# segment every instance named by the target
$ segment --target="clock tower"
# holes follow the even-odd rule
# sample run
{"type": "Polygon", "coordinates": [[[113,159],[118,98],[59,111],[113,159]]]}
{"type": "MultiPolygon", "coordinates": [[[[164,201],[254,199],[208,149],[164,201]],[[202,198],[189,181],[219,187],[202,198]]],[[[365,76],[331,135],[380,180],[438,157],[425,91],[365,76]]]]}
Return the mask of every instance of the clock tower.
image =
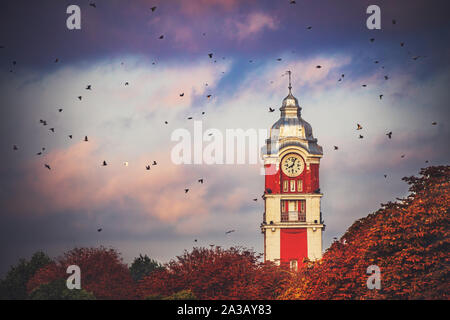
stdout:
{"type": "Polygon", "coordinates": [[[319,186],[319,164],[323,154],[322,147],[317,144],[317,140],[313,137],[311,125],[301,118],[301,109],[296,98],[291,94],[291,72],[287,71],[289,78],[289,94],[282,102],[280,119],[272,126],[269,137],[262,151],[265,172],[264,209],[263,222],[260,229],[264,235],[264,260],[269,260],[279,264],[285,265],[295,270],[303,263],[303,259],[316,260],[322,258],[322,232],[325,226],[322,219],[320,205],[322,195],[319,186]]]}

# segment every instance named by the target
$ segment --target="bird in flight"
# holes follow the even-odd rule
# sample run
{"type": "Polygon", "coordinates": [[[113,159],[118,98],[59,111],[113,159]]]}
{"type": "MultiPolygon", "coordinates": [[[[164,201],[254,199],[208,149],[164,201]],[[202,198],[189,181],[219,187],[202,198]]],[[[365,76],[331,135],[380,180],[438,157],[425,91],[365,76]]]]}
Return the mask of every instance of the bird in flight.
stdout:
{"type": "Polygon", "coordinates": [[[255,198],[252,200],[256,202],[257,200],[257,198],[255,198]]]}
{"type": "Polygon", "coordinates": [[[185,193],[188,193],[189,191],[189,189],[184,189],[185,193]]]}
{"type": "Polygon", "coordinates": [[[71,135],[67,136],[71,139],[74,137],[71,135]]]}
{"type": "Polygon", "coordinates": [[[339,149],[338,146],[334,146],[334,150],[338,150],[339,149]]]}
{"type": "Polygon", "coordinates": [[[91,85],[87,85],[86,90],[91,90],[92,88],[92,86],[91,85]]]}
{"type": "Polygon", "coordinates": [[[45,164],[45,167],[49,170],[51,170],[51,167],[47,164],[45,164]]]}
{"type": "Polygon", "coordinates": [[[385,134],[387,135],[390,140],[392,136],[392,131],[385,134]]]}
{"type": "Polygon", "coordinates": [[[198,182],[202,184],[203,184],[204,180],[203,179],[199,179],[198,182]]]}
{"type": "Polygon", "coordinates": [[[59,108],[58,111],[59,112],[61,113],[63,110],[62,108],[59,108]]]}
{"type": "Polygon", "coordinates": [[[210,59],[211,58],[213,57],[213,53],[209,53],[208,55],[210,59]]]}
{"type": "Polygon", "coordinates": [[[359,135],[359,139],[362,139],[365,138],[361,135],[359,135]]]}
{"type": "Polygon", "coordinates": [[[375,38],[371,38],[370,40],[369,38],[370,42],[374,42],[375,40],[375,38]]]}
{"type": "Polygon", "coordinates": [[[102,166],[107,166],[107,162],[105,161],[103,161],[102,166]]]}
{"type": "Polygon", "coordinates": [[[276,110],[273,108],[269,107],[269,112],[273,112],[276,110]]]}
{"type": "Polygon", "coordinates": [[[181,92],[180,97],[183,97],[184,95],[184,93],[182,93],[181,92]]]}
{"type": "Polygon", "coordinates": [[[432,125],[437,125],[437,122],[432,122],[432,125]]]}
{"type": "Polygon", "coordinates": [[[387,176],[388,175],[384,174],[384,178],[387,178],[387,176]]]}
{"type": "Polygon", "coordinates": [[[146,165],[146,170],[150,170],[151,169],[150,165],[146,165]]]}
{"type": "Polygon", "coordinates": [[[358,123],[357,124],[357,129],[355,130],[360,130],[364,128],[358,123]]]}
{"type": "Polygon", "coordinates": [[[404,158],[405,157],[404,153],[402,156],[401,154],[401,158],[404,158]]]}
{"type": "Polygon", "coordinates": [[[164,35],[161,35],[159,38],[159,39],[163,39],[164,37],[164,35]]]}
{"type": "Polygon", "coordinates": [[[307,29],[307,30],[311,30],[312,28],[312,26],[308,26],[307,29]]]}
{"type": "Polygon", "coordinates": [[[233,232],[235,232],[235,230],[228,230],[230,231],[226,231],[225,234],[229,234],[233,232]]]}
{"type": "Polygon", "coordinates": [[[210,99],[212,95],[207,95],[207,98],[210,99]]]}
{"type": "Polygon", "coordinates": [[[102,228],[100,228],[96,230],[98,231],[96,232],[101,232],[102,230],[102,228]]]}
{"type": "Polygon", "coordinates": [[[54,133],[55,131],[55,129],[53,128],[48,129],[54,133]]]}
{"type": "Polygon", "coordinates": [[[323,67],[321,65],[317,65],[316,68],[319,69],[323,67]]]}
{"type": "Polygon", "coordinates": [[[380,93],[379,98],[381,101],[384,95],[382,94],[381,95],[380,93]]]}
{"type": "Polygon", "coordinates": [[[88,138],[89,137],[85,136],[84,141],[87,142],[88,142],[88,138]]]}
{"type": "Polygon", "coordinates": [[[82,100],[82,96],[78,96],[78,99],[81,101],[82,100]]]}
{"type": "Polygon", "coordinates": [[[157,162],[155,161],[153,161],[153,165],[156,166],[157,164],[157,162]]]}
{"type": "Polygon", "coordinates": [[[88,5],[94,8],[96,8],[96,4],[95,3],[91,3],[88,5]]]}
{"type": "Polygon", "coordinates": [[[365,84],[363,84],[362,87],[367,87],[367,85],[365,84]]]}
{"type": "Polygon", "coordinates": [[[158,8],[155,6],[151,8],[152,13],[153,12],[158,8]]]}
{"type": "Polygon", "coordinates": [[[13,150],[15,151],[19,150],[18,149],[17,145],[13,145],[13,150]]]}

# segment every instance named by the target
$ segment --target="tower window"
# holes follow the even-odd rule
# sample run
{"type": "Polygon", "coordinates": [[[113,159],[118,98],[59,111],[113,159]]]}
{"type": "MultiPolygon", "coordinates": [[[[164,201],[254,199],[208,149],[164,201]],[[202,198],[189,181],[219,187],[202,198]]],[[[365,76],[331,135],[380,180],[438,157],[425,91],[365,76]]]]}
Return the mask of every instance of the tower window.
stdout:
{"type": "Polygon", "coordinates": [[[288,182],[289,184],[288,180],[284,180],[286,181],[283,181],[283,192],[288,192],[288,185],[289,187],[288,182]]]}
{"type": "Polygon", "coordinates": [[[302,192],[303,190],[303,184],[301,179],[298,180],[298,184],[297,188],[298,192],[302,192]]]}
{"type": "Polygon", "coordinates": [[[300,208],[299,212],[304,213],[305,213],[305,200],[301,200],[299,201],[300,203],[300,208]]]}
{"type": "Polygon", "coordinates": [[[298,269],[298,264],[297,260],[291,260],[290,263],[290,269],[291,271],[295,271],[295,273],[298,269]]]}
{"type": "Polygon", "coordinates": [[[295,180],[291,180],[290,183],[290,192],[295,192],[296,190],[296,182],[295,180]]]}

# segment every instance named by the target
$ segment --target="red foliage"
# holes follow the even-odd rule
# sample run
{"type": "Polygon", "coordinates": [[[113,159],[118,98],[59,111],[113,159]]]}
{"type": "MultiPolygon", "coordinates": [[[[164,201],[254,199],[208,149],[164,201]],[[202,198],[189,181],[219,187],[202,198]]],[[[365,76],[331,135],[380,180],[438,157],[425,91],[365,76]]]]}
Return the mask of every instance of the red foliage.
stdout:
{"type": "Polygon", "coordinates": [[[183,255],[168,263],[165,269],[154,273],[140,281],[137,291],[139,297],[144,298],[157,294],[168,296],[182,290],[191,290],[198,299],[274,299],[278,294],[279,285],[288,275],[278,267],[270,263],[258,263],[259,256],[255,252],[239,248],[232,248],[225,250],[218,247],[213,249],[194,248],[192,252],[185,251],[183,255]]]}
{"type": "Polygon", "coordinates": [[[280,298],[285,299],[448,299],[450,289],[448,281],[450,270],[448,250],[450,242],[449,232],[450,166],[422,168],[421,177],[403,178],[410,186],[410,195],[396,203],[384,204],[383,208],[365,218],[356,221],[339,241],[335,241],[324,255],[321,261],[306,264],[288,284],[284,293],[280,298]],[[365,271],[369,265],[378,265],[381,270],[381,290],[368,290],[366,283],[368,276],[365,271]]]}
{"type": "Polygon", "coordinates": [[[79,266],[81,270],[81,287],[85,290],[94,294],[97,299],[129,299],[134,298],[134,282],[126,265],[122,263],[121,255],[114,249],[101,248],[76,248],[64,254],[58,261],[47,266],[37,271],[35,275],[28,281],[27,288],[29,292],[41,285],[57,279],[65,279],[69,276],[66,272],[68,266],[73,265],[79,266]]]}

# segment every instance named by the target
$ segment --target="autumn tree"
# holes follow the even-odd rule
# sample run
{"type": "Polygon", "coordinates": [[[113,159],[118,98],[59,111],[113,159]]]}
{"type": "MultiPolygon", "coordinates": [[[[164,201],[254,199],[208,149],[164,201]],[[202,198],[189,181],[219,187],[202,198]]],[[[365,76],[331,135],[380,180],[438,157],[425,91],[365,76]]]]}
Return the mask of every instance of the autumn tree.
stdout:
{"type": "Polygon", "coordinates": [[[219,247],[209,249],[205,248],[195,248],[190,252],[186,251],[180,256],[168,263],[163,270],[156,271],[139,282],[137,292],[139,297],[143,298],[163,296],[167,297],[184,290],[190,290],[197,299],[274,299],[278,294],[279,285],[286,277],[286,273],[273,264],[259,262],[260,256],[253,251],[242,248],[235,248],[223,249],[219,247]]]}
{"type": "Polygon", "coordinates": [[[385,204],[376,212],[356,221],[339,240],[334,242],[320,261],[307,263],[289,282],[280,298],[285,299],[449,299],[449,246],[450,242],[449,227],[449,204],[450,166],[438,166],[421,169],[419,177],[402,178],[410,185],[410,193],[406,198],[385,204]],[[366,283],[369,276],[365,273],[370,265],[377,265],[381,270],[381,290],[368,290],[366,283]]]}
{"type": "Polygon", "coordinates": [[[35,275],[30,279],[27,286],[28,292],[30,292],[42,285],[61,279],[67,279],[68,275],[66,272],[68,266],[73,265],[79,266],[81,270],[81,287],[87,292],[92,292],[97,299],[130,299],[134,298],[134,282],[128,269],[127,265],[123,263],[120,254],[114,249],[109,249],[102,247],[97,248],[76,248],[66,253],[56,261],[37,271],[35,275]]]}

